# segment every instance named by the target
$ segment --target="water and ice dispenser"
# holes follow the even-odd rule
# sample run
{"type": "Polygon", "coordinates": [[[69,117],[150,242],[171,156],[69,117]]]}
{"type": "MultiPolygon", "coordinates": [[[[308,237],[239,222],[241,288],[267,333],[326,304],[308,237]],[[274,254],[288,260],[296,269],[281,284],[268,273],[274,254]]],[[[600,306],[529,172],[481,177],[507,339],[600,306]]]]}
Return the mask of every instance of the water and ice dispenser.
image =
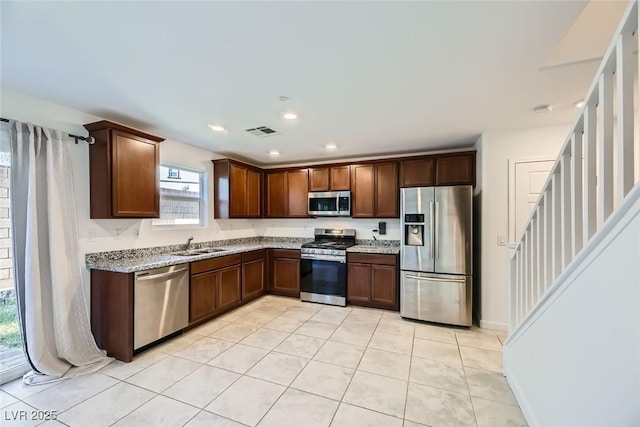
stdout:
{"type": "Polygon", "coordinates": [[[424,246],[424,235],[425,231],[424,214],[405,214],[404,217],[405,228],[404,231],[404,245],[413,246],[424,246]]]}

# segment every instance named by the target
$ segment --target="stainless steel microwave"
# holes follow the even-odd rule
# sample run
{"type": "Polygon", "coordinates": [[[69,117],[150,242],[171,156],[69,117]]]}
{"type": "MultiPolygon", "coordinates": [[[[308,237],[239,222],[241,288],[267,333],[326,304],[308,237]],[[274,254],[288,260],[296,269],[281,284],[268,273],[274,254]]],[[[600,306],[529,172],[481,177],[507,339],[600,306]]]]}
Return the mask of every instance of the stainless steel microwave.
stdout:
{"type": "Polygon", "coordinates": [[[312,192],[308,193],[308,215],[313,216],[351,216],[351,191],[341,191],[339,192],[312,192]]]}

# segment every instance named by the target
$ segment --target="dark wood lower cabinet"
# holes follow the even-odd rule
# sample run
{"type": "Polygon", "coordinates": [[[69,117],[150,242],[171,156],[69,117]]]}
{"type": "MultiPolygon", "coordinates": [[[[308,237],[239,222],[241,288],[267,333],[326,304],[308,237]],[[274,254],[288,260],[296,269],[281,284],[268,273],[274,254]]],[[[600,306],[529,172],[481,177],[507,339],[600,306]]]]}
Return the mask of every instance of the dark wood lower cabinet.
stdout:
{"type": "Polygon", "coordinates": [[[266,261],[264,256],[261,258],[245,262],[242,265],[242,301],[259,296],[265,292],[266,272],[266,261]]]}
{"type": "Polygon", "coordinates": [[[218,310],[224,310],[241,302],[241,267],[238,265],[222,269],[216,273],[219,275],[218,288],[218,310]]]}
{"type": "Polygon", "coordinates": [[[395,310],[399,310],[399,291],[398,282],[397,255],[352,253],[348,255],[347,273],[348,277],[347,290],[347,303],[355,305],[395,310]]]}
{"type": "Polygon", "coordinates": [[[217,290],[218,273],[214,271],[191,276],[190,287],[190,322],[193,322],[213,314],[216,310],[218,305],[217,300],[217,290]]]}
{"type": "Polygon", "coordinates": [[[286,296],[300,297],[300,250],[273,249],[271,255],[271,266],[270,289],[271,293],[286,296]]]}
{"type": "Polygon", "coordinates": [[[230,255],[191,263],[190,298],[189,320],[191,324],[205,320],[240,304],[241,300],[241,255],[230,255]]]}
{"type": "Polygon", "coordinates": [[[98,347],[107,351],[108,355],[126,362],[132,361],[133,355],[134,311],[134,298],[133,273],[121,273],[95,270],[91,270],[91,329],[98,347]]]}

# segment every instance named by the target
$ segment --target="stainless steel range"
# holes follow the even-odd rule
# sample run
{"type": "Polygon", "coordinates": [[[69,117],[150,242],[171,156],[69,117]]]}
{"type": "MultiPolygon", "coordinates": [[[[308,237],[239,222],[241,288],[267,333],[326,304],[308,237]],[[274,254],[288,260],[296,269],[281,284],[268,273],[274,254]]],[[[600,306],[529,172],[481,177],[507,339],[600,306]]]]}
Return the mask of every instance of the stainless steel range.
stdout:
{"type": "Polygon", "coordinates": [[[346,251],[348,247],[355,245],[355,229],[323,229],[317,228],[314,232],[315,240],[302,245],[301,254],[301,286],[300,300],[342,306],[346,306],[346,285],[347,281],[346,256],[346,251]]]}

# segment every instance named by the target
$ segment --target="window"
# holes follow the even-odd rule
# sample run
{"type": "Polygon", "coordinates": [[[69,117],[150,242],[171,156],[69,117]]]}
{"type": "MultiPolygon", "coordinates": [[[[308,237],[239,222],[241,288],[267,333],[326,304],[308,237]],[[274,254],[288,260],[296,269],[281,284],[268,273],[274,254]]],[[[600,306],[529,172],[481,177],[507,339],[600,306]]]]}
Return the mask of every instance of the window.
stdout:
{"type": "Polygon", "coordinates": [[[163,226],[172,225],[205,225],[206,202],[205,197],[204,172],[166,164],[160,164],[160,219],[153,219],[153,225],[163,226]]]}

